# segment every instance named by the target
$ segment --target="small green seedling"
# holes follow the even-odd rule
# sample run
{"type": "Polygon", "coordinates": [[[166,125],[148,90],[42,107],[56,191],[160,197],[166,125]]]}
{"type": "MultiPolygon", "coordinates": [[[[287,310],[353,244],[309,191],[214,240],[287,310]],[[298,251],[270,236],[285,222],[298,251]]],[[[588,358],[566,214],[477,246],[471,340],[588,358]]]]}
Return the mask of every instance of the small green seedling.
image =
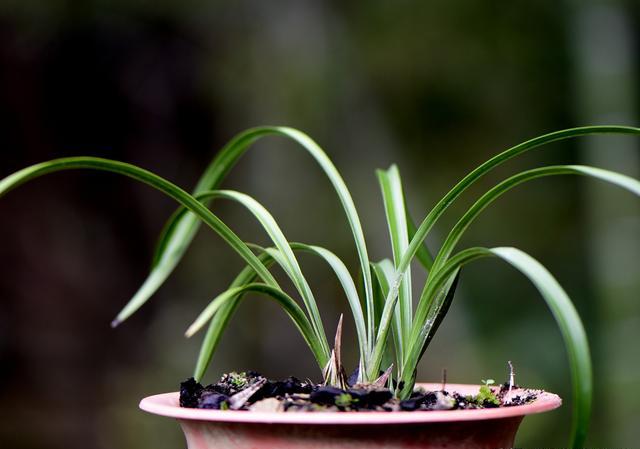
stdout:
{"type": "Polygon", "coordinates": [[[244,389],[248,384],[248,380],[245,372],[237,373],[238,372],[229,373],[229,382],[232,386],[238,390],[244,389]]]}
{"type": "Polygon", "coordinates": [[[474,399],[477,403],[481,405],[492,404],[497,406],[501,404],[496,394],[492,391],[491,386],[495,384],[495,381],[493,379],[489,379],[485,380],[480,381],[484,384],[480,387],[479,392],[474,399]]]}
{"type": "Polygon", "coordinates": [[[342,408],[348,408],[352,405],[359,401],[357,399],[352,397],[351,394],[345,393],[344,393],[337,396],[336,395],[335,401],[335,405],[342,408]]]}

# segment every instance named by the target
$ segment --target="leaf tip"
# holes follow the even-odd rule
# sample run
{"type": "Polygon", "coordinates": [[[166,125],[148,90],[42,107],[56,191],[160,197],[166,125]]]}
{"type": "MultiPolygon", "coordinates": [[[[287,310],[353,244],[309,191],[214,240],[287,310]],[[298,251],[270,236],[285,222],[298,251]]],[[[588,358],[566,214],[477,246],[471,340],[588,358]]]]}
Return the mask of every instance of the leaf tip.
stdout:
{"type": "Polygon", "coordinates": [[[195,324],[192,324],[187,330],[184,335],[185,335],[186,338],[191,338],[198,330],[198,326],[197,328],[195,324]]]}

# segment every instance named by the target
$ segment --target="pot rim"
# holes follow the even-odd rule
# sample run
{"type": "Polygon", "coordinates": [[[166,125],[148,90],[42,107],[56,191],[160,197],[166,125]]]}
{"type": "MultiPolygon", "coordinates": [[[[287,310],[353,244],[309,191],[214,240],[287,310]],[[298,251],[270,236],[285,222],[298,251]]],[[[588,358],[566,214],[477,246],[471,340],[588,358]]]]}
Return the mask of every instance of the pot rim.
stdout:
{"type": "MultiPolygon", "coordinates": [[[[414,424],[437,422],[472,421],[517,417],[549,411],[560,407],[562,400],[558,395],[542,391],[534,402],[523,405],[495,408],[465,410],[374,412],[315,412],[305,413],[257,412],[184,408],[179,406],[179,392],[164,393],[147,397],[141,400],[139,407],[148,413],[185,420],[220,422],[279,424],[349,425],[414,424]]],[[[476,394],[480,386],[464,384],[447,384],[447,391],[453,391],[462,394],[476,394]]],[[[420,383],[416,385],[432,391],[441,391],[441,383],[420,383]]],[[[514,392],[523,390],[514,388],[514,392]]]]}

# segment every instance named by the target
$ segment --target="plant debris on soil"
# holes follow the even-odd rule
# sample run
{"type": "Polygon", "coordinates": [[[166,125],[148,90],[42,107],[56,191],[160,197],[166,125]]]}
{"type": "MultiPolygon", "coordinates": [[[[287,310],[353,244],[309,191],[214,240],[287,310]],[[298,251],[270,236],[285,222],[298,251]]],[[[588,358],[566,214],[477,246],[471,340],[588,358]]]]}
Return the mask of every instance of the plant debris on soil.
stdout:
{"type": "Polygon", "coordinates": [[[319,384],[290,377],[281,381],[270,380],[255,372],[227,373],[216,383],[205,387],[191,378],[180,384],[180,407],[225,410],[233,410],[299,412],[328,411],[340,412],[353,411],[418,411],[476,409],[506,407],[526,404],[537,398],[541,390],[520,389],[515,385],[507,383],[492,387],[484,384],[476,395],[463,395],[445,390],[437,391],[427,391],[418,387],[408,400],[397,400],[389,389],[371,385],[350,384],[344,389],[319,384]]]}

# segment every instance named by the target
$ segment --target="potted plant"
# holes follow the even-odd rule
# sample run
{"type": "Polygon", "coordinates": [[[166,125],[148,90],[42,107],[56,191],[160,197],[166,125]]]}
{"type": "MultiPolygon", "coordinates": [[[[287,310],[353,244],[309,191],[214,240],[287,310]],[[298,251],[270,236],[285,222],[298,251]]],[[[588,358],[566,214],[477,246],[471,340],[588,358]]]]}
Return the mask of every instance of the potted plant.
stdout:
{"type": "Polygon", "coordinates": [[[395,166],[377,173],[382,193],[393,254],[391,258],[376,262],[370,262],[360,220],[349,192],[338,171],[320,147],[304,133],[287,127],[262,127],[250,129],[234,137],[215,157],[191,194],[156,174],[123,162],[91,157],[70,157],[43,162],[18,171],[0,181],[0,197],[21,184],[48,173],[72,169],[94,169],[118,173],[148,184],[176,200],[181,206],[168,221],[160,237],[148,278],[112,323],[116,327],[143,305],[165,281],[186,251],[201,223],[205,223],[226,241],[247,264],[227,290],[216,296],[186,332],[189,337],[208,324],[193,379],[183,386],[183,394],[208,392],[197,384],[204,375],[226,325],[247,292],[257,292],[277,302],[294,323],[316,359],[326,387],[306,385],[311,394],[286,397],[289,405],[307,410],[314,408],[294,402],[329,392],[329,410],[350,410],[358,400],[361,406],[374,395],[387,398],[364,413],[328,413],[326,407],[315,413],[225,410],[245,408],[264,388],[268,381],[256,375],[233,375],[222,380],[233,392],[226,395],[216,391],[214,411],[179,406],[178,392],[145,398],[140,405],[143,409],[180,420],[191,448],[315,447],[320,448],[402,447],[506,447],[511,445],[522,416],[559,407],[561,399],[549,393],[533,392],[534,401],[522,400],[527,391],[516,387],[512,376],[500,389],[491,386],[416,384],[416,367],[450,306],[462,266],[486,256],[501,259],[520,271],[537,287],[560,328],[569,358],[573,388],[573,423],[570,446],[583,446],[591,407],[592,386],[590,354],[584,328],[571,300],[551,274],[537,261],[517,248],[470,248],[453,253],[462,234],[487,206],[518,185],[541,177],[570,174],[587,176],[610,182],[640,196],[640,182],[624,175],[592,167],[573,165],[548,166],[524,171],[502,181],[481,196],[454,225],[434,257],[423,242],[439,218],[463,191],[503,162],[554,141],[595,134],[640,134],[640,128],[617,126],[592,126],[558,131],[521,143],[489,159],[458,182],[429,212],[417,227],[407,214],[399,171],[395,166]],[[288,241],[269,212],[254,199],[240,192],[218,188],[240,157],[258,140],[273,135],[291,139],[316,160],[332,185],[343,208],[352,233],[359,260],[358,281],[337,256],[324,247],[288,241]],[[334,272],[343,289],[355,324],[360,364],[349,381],[341,362],[341,316],[333,345],[329,343],[314,295],[297,261],[296,252],[308,252],[325,261],[334,272]],[[209,209],[211,201],[220,199],[231,200],[248,209],[264,228],[274,246],[266,248],[244,242],[209,209]],[[416,257],[429,274],[414,311],[410,262],[416,257]],[[301,298],[302,306],[281,287],[268,268],[280,265],[301,298]],[[464,402],[471,403],[473,410],[441,410],[461,407],[464,402]],[[420,409],[437,409],[427,412],[410,412],[411,404],[420,409]]]}

